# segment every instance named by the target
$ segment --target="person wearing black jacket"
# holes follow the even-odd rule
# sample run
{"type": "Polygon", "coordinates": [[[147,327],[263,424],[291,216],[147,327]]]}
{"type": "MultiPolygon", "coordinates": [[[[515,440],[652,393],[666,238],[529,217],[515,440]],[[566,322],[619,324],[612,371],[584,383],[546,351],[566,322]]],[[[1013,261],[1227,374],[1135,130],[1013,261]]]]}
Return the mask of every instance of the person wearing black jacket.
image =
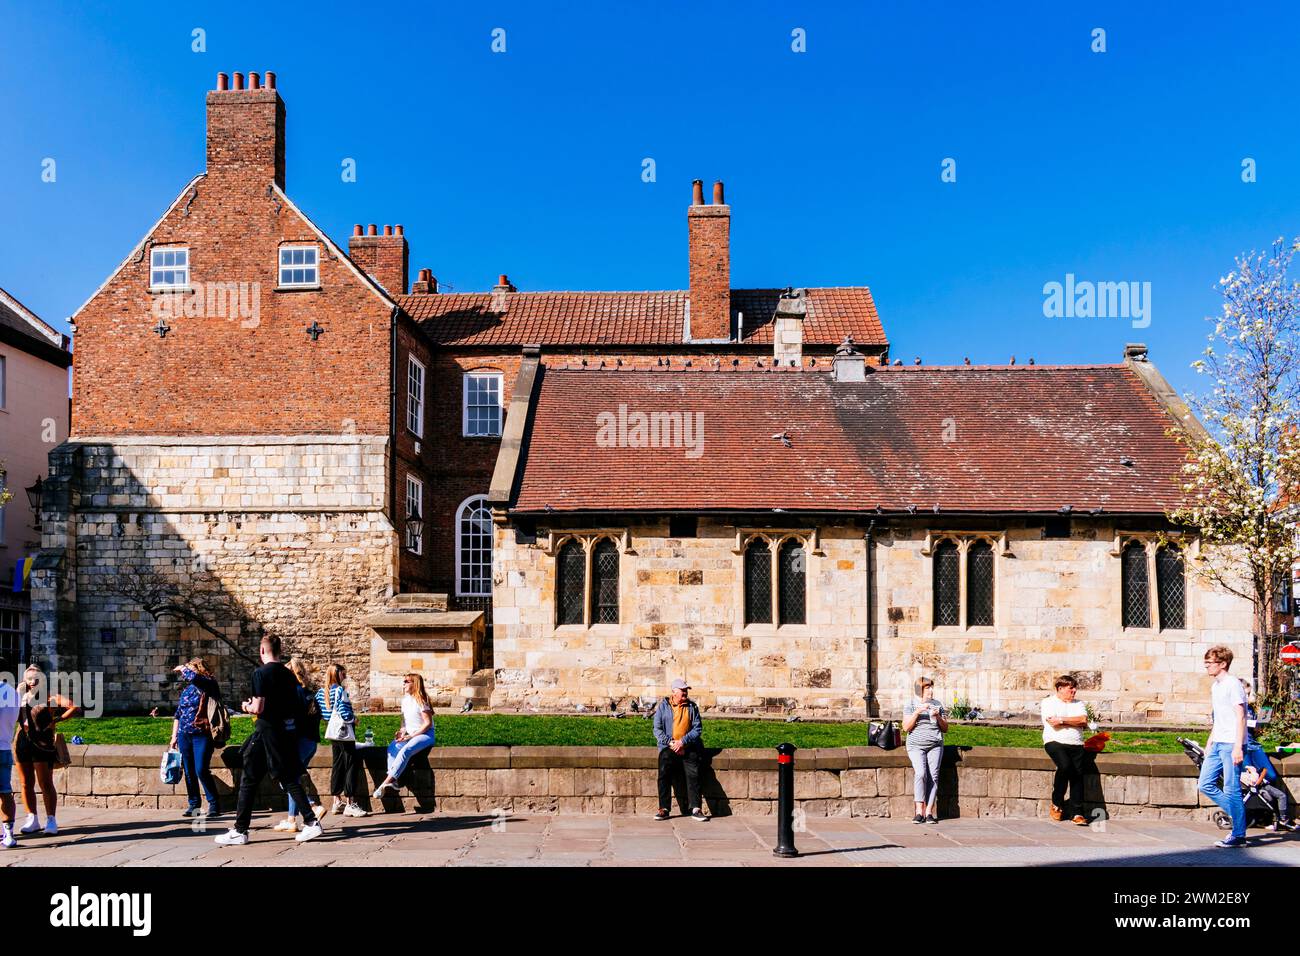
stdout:
{"type": "Polygon", "coordinates": [[[221,700],[220,686],[200,657],[175,667],[174,671],[180,675],[183,685],[173,721],[173,728],[169,748],[180,751],[189,806],[182,815],[187,817],[202,815],[200,800],[200,784],[208,805],[207,817],[221,814],[219,798],[210,767],[214,749],[212,734],[207,722],[206,704],[208,699],[221,700]]]}
{"type": "Polygon", "coordinates": [[[298,735],[297,722],[302,712],[297,679],[280,661],[280,639],[274,636],[265,636],[260,643],[259,652],[263,664],[252,673],[252,695],[241,704],[242,711],[255,717],[254,731],[241,749],[243,764],[238,795],[236,819],[231,830],[215,838],[215,842],[222,845],[242,845],[247,843],[253,804],[259,783],[269,773],[295,800],[301,809],[305,825],[295,839],[302,842],[321,836],[323,830],[299,782],[304,770],[298,754],[298,735]]]}

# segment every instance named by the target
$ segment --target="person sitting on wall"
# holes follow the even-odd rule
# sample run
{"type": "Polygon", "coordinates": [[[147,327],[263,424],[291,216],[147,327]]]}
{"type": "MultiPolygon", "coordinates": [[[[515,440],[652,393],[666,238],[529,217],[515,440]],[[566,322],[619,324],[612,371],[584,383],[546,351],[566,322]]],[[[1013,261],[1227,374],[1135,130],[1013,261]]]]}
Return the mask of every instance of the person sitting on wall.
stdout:
{"type": "Polygon", "coordinates": [[[711,817],[702,808],[699,779],[701,762],[704,755],[702,740],[702,723],[698,706],[687,696],[690,688],[685,680],[678,678],[671,683],[670,696],[661,699],[654,714],[653,729],[659,749],[658,764],[658,783],[659,807],[654,818],[658,820],[669,820],[672,800],[672,782],[681,771],[685,772],[690,817],[697,822],[707,822],[711,817]]]}
{"type": "Polygon", "coordinates": [[[1050,817],[1058,822],[1068,815],[1072,823],[1085,826],[1089,823],[1082,813],[1084,805],[1083,776],[1085,753],[1083,731],[1088,721],[1085,704],[1076,700],[1077,680],[1069,675],[1062,675],[1055,680],[1055,693],[1042,701],[1041,708],[1045,751],[1057,768],[1054,779],[1050,817]],[[1069,789],[1069,799],[1065,798],[1067,785],[1069,789]]]}
{"type": "Polygon", "coordinates": [[[944,749],[944,735],[948,728],[947,714],[933,694],[934,681],[928,677],[922,677],[916,684],[916,694],[904,709],[903,730],[906,734],[906,748],[914,773],[915,824],[938,824],[937,805],[940,768],[944,749]]]}
{"type": "Polygon", "coordinates": [[[384,798],[384,790],[390,789],[396,792],[399,788],[398,783],[415,755],[436,745],[432,702],[426,690],[422,675],[408,672],[403,681],[405,693],[401,703],[403,722],[388,749],[387,775],[371,796],[376,800],[384,798]]]}

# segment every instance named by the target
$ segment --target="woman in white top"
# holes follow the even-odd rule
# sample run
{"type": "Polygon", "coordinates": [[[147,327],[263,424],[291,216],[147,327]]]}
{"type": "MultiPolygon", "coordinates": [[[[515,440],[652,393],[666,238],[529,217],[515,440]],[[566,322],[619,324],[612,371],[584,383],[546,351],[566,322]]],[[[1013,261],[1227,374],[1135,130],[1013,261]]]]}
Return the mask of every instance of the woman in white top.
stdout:
{"type": "Polygon", "coordinates": [[[1088,822],[1082,813],[1084,806],[1083,783],[1083,764],[1085,755],[1083,731],[1088,722],[1085,703],[1075,701],[1077,682],[1071,675],[1062,675],[1055,680],[1055,694],[1044,699],[1041,706],[1045,750],[1056,766],[1052,796],[1051,819],[1059,821],[1068,816],[1074,824],[1087,826],[1088,822]],[[1069,802],[1065,797],[1067,784],[1069,788],[1069,802]]]}
{"type": "Polygon", "coordinates": [[[432,704],[425,688],[422,676],[410,672],[404,679],[405,695],[401,703],[403,722],[388,750],[388,765],[387,776],[373,794],[374,799],[382,799],[385,789],[398,790],[397,782],[405,771],[412,757],[419,752],[433,747],[435,742],[432,704]]]}

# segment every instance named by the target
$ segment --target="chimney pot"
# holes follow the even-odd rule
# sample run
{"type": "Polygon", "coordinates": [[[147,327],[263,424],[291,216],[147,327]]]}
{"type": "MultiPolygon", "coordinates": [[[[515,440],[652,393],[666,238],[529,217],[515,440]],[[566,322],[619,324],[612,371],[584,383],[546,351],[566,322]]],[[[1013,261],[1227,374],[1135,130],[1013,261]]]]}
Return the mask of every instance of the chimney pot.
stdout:
{"type": "Polygon", "coordinates": [[[244,76],[242,72],[233,72],[233,90],[244,90],[244,76]]]}
{"type": "Polygon", "coordinates": [[[393,226],[385,224],[383,227],[383,236],[392,236],[393,232],[392,227],[393,226]]]}
{"type": "Polygon", "coordinates": [[[248,75],[249,89],[252,90],[258,90],[260,87],[260,78],[258,72],[250,71],[248,75]]]}
{"type": "Polygon", "coordinates": [[[219,72],[217,76],[217,82],[216,89],[219,91],[226,91],[229,87],[229,78],[227,74],[223,72],[219,72]]]}
{"type": "Polygon", "coordinates": [[[716,205],[725,205],[724,194],[724,189],[723,182],[719,180],[714,183],[713,188],[713,203],[716,205]]]}
{"type": "Polygon", "coordinates": [[[357,236],[361,236],[363,233],[363,227],[359,224],[354,224],[353,231],[352,235],[357,236]]]}
{"type": "Polygon", "coordinates": [[[276,89],[276,73],[273,71],[266,71],[265,76],[265,82],[266,88],[273,90],[276,89]]]}
{"type": "Polygon", "coordinates": [[[692,189],[692,205],[704,205],[702,180],[693,180],[692,189]]]}
{"type": "Polygon", "coordinates": [[[369,224],[367,228],[367,235],[372,236],[377,236],[377,224],[369,224]]]}
{"type": "Polygon", "coordinates": [[[402,236],[404,235],[404,228],[402,224],[398,224],[394,226],[395,235],[402,236]]]}
{"type": "Polygon", "coordinates": [[[507,274],[500,274],[498,282],[498,285],[503,286],[509,286],[509,282],[507,274]]]}

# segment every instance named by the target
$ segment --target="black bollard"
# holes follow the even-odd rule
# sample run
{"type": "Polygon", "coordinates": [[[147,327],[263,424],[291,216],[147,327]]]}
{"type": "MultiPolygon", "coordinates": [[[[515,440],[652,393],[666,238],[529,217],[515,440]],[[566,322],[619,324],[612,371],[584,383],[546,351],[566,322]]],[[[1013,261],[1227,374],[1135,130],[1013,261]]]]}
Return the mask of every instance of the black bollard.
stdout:
{"type": "Polygon", "coordinates": [[[778,759],[778,785],[777,844],[773,854],[783,857],[795,857],[800,855],[794,845],[793,828],[794,794],[794,754],[796,750],[794,745],[787,742],[777,746],[778,759]]]}

